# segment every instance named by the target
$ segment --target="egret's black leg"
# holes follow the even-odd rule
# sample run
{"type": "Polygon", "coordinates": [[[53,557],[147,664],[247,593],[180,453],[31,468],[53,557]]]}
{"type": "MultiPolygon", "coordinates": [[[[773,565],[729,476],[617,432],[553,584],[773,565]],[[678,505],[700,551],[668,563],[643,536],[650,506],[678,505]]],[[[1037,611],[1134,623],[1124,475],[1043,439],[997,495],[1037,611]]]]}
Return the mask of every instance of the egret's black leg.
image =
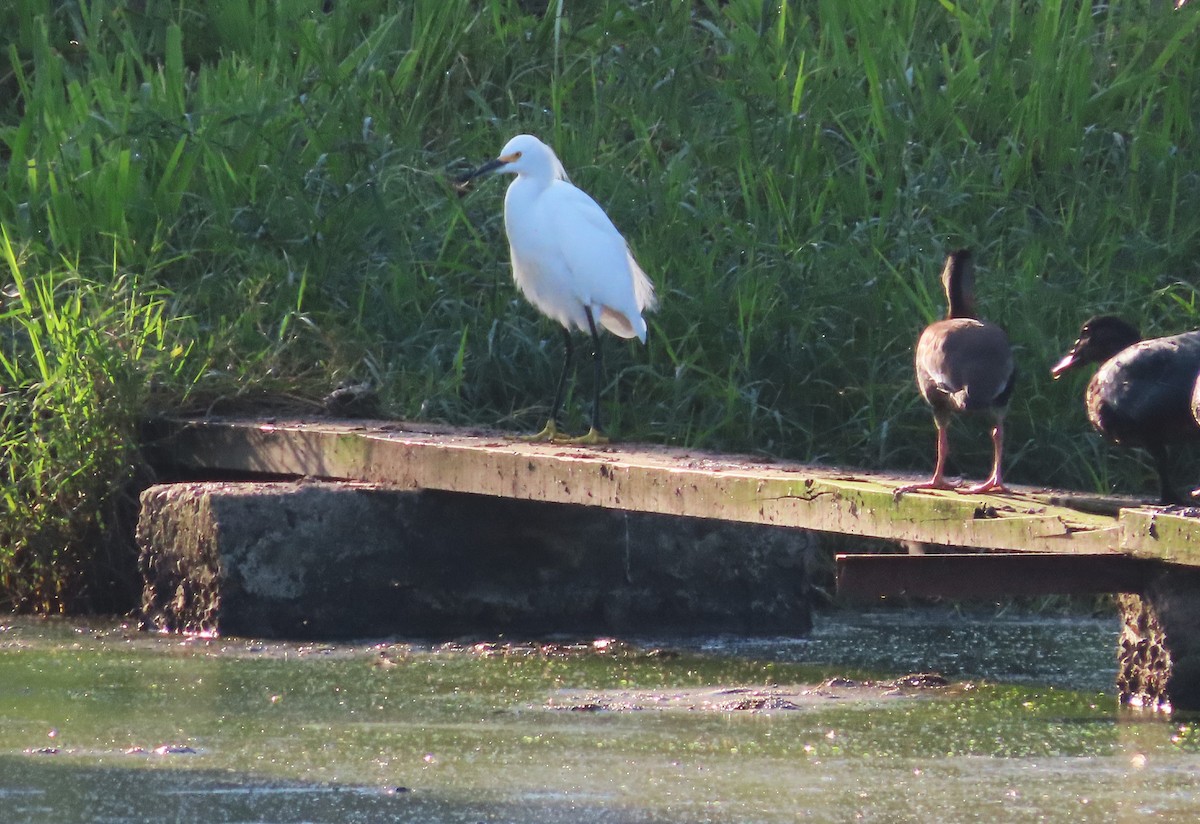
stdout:
{"type": "Polygon", "coordinates": [[[564,358],[563,367],[559,377],[551,409],[550,418],[551,423],[557,424],[564,396],[565,387],[573,356],[573,343],[570,331],[567,327],[562,327],[564,348],[564,358]]]}
{"type": "Polygon", "coordinates": [[[592,418],[590,431],[585,435],[570,441],[574,443],[591,444],[608,443],[608,438],[602,434],[600,419],[600,400],[603,378],[603,368],[601,342],[590,307],[584,306],[593,345],[593,356],[594,378],[592,418]]]}
{"type": "Polygon", "coordinates": [[[601,341],[597,331],[590,307],[585,307],[585,313],[587,318],[593,346],[593,361],[594,375],[593,404],[591,426],[592,430],[597,433],[601,433],[600,412],[600,400],[603,378],[603,369],[601,341]]]}
{"type": "Polygon", "coordinates": [[[564,347],[564,363],[557,384],[549,418],[542,431],[522,439],[533,442],[554,441],[561,437],[558,428],[558,418],[562,406],[566,383],[573,356],[573,341],[568,328],[562,326],[564,347]]]}

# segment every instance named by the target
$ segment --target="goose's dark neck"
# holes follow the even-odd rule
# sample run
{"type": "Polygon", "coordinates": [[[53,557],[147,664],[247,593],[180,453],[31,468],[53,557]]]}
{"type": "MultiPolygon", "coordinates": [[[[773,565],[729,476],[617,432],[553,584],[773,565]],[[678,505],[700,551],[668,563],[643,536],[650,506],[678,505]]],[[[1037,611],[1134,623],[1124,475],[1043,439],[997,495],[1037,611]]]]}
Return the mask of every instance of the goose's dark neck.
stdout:
{"type": "Polygon", "coordinates": [[[960,250],[953,253],[948,257],[943,275],[943,283],[948,303],[947,318],[975,318],[973,286],[973,274],[970,253],[965,250],[960,250]]]}

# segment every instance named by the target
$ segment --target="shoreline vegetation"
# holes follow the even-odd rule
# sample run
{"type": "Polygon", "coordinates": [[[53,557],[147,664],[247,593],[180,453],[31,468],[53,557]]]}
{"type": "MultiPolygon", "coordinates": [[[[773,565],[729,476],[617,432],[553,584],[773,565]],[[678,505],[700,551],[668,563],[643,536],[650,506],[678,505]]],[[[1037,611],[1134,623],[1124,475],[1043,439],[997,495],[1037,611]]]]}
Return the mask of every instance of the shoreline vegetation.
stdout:
{"type": "MultiPolygon", "coordinates": [[[[339,384],[372,382],[384,416],[534,431],[560,359],[558,329],[522,301],[511,281],[501,218],[504,181],[485,181],[461,197],[450,182],[522,131],[541,136],[626,236],[662,298],[645,349],[606,338],[605,420],[619,439],[763,453],[796,460],[929,471],[933,430],[912,378],[915,336],[942,312],[937,273],[948,249],[970,246],[979,264],[979,311],[1009,332],[1019,377],[1007,423],[1006,476],[1016,483],[1151,493],[1153,470],[1146,457],[1107,448],[1085,422],[1081,399],[1085,377],[1053,383],[1047,370],[1089,315],[1113,311],[1156,336],[1200,327],[1200,5],[1151,0],[1119,3],[879,0],[637,2],[227,0],[209,15],[179,4],[15,0],[0,7],[0,416],[5,492],[0,532],[0,606],[39,614],[132,606],[128,506],[138,482],[137,422],[159,411],[308,411],[339,384]]],[[[978,421],[952,427],[953,473],[982,478],[990,453],[978,421]]],[[[591,394],[589,370],[580,368],[568,394],[564,424],[579,428],[591,394]]]]}

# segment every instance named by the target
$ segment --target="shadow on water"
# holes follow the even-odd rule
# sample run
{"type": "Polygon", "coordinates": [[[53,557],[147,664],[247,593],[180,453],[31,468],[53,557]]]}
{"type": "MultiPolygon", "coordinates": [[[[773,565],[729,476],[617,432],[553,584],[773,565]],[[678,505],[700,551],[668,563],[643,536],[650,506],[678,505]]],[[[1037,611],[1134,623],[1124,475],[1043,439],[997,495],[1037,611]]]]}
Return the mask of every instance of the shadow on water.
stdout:
{"type": "Polygon", "coordinates": [[[448,824],[501,821],[535,821],[549,824],[611,821],[650,822],[663,820],[631,810],[618,811],[604,804],[591,805],[570,799],[544,799],[528,804],[451,798],[409,789],[344,786],[267,778],[219,770],[92,766],[0,755],[0,819],[8,824],[147,822],[328,822],[374,824],[381,822],[444,822],[448,824]]]}
{"type": "Polygon", "coordinates": [[[1037,684],[1081,691],[1114,692],[1117,668],[1116,649],[1119,622],[1115,616],[1103,619],[1019,614],[999,617],[984,611],[975,612],[946,609],[912,609],[820,614],[810,635],[793,638],[720,638],[704,640],[695,647],[708,653],[801,662],[851,670],[914,672],[932,670],[954,678],[981,678],[997,682],[1037,684]]]}

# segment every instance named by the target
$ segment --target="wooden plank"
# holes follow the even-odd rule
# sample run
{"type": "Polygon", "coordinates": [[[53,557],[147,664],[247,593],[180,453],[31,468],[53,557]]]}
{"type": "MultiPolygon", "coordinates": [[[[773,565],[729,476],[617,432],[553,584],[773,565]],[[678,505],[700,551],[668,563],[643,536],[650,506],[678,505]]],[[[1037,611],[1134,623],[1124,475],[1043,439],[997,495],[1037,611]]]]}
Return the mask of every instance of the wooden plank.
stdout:
{"type": "Polygon", "coordinates": [[[1091,553],[1115,550],[1120,540],[1119,522],[1109,515],[1078,511],[1049,503],[1055,492],[1023,487],[1006,496],[976,496],[940,491],[892,495],[909,477],[640,445],[593,447],[524,443],[509,436],[423,426],[417,429],[394,423],[275,421],[206,419],[163,422],[152,439],[159,464],[171,463],[192,472],[243,472],[366,481],[403,489],[424,488],[813,529],[860,536],[993,549],[1091,553]]]}
{"type": "Polygon", "coordinates": [[[836,582],[839,595],[861,598],[896,596],[945,597],[957,598],[1060,594],[1135,593],[1143,591],[1149,576],[1157,566],[1156,562],[1113,553],[1065,555],[1034,553],[1000,553],[979,552],[917,555],[889,554],[839,554],[836,558],[836,582]]]}
{"type": "Polygon", "coordinates": [[[1200,508],[1156,507],[1140,507],[1121,510],[1119,517],[1121,532],[1120,546],[1125,550],[1141,557],[1152,557],[1179,564],[1200,565],[1200,508]]]}

